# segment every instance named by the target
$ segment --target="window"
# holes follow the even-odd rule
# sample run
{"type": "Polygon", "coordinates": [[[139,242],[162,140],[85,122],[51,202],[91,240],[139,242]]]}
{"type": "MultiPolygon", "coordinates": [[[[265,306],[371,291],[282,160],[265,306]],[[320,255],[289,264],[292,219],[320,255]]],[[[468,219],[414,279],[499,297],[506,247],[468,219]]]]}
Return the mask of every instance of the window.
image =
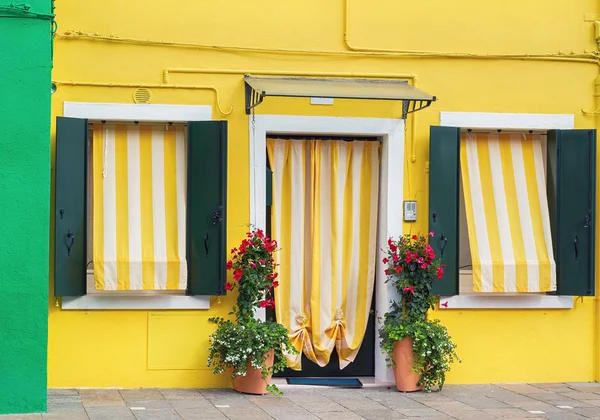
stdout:
{"type": "MultiPolygon", "coordinates": [[[[473,288],[473,265],[467,218],[467,211],[465,201],[465,181],[460,170],[459,176],[459,246],[459,295],[480,295],[473,288]]],[[[505,131],[500,131],[461,129],[461,138],[463,142],[468,138],[476,142],[485,142],[489,139],[504,143],[510,142],[517,143],[521,141],[535,143],[534,150],[537,152],[543,173],[547,175],[547,131],[505,131]],[[538,145],[539,149],[535,150],[538,145]]],[[[530,292],[525,290],[493,291],[485,293],[489,295],[516,295],[523,293],[543,294],[543,292],[536,291],[530,292]]],[[[513,174],[515,181],[525,183],[525,180],[513,174]]],[[[547,210],[547,199],[539,204],[547,210]]],[[[501,156],[490,156],[491,159],[503,160],[501,156]]],[[[543,184],[547,184],[547,176],[543,180],[543,184]]],[[[536,162],[531,162],[533,167],[536,162]]],[[[533,263],[534,269],[537,264],[533,263]]],[[[511,203],[516,205],[519,203],[511,203]]]]}
{"type": "MultiPolygon", "coordinates": [[[[595,130],[548,130],[545,150],[546,160],[546,189],[554,260],[556,264],[557,295],[589,296],[594,294],[594,230],[591,226],[595,218],[595,130]]],[[[470,250],[465,233],[465,219],[461,210],[461,180],[460,127],[431,127],[430,138],[429,190],[430,196],[430,229],[437,233],[431,244],[447,267],[446,276],[433,287],[436,294],[450,296],[465,293],[471,294],[468,272],[461,272],[461,267],[469,266],[469,254],[466,249],[470,250]]],[[[497,222],[500,229],[508,227],[497,222]]],[[[477,292],[478,296],[490,294],[477,292]]]]}
{"type": "MultiPolygon", "coordinates": [[[[185,242],[187,261],[187,295],[224,295],[226,246],[225,239],[227,132],[226,121],[187,122],[186,158],[187,162],[185,242]]],[[[88,241],[90,196],[89,169],[90,150],[89,125],[86,119],[58,117],[57,121],[55,210],[56,216],[54,277],[55,281],[55,296],[83,296],[96,290],[88,286],[88,270],[92,242],[88,241]]]]}

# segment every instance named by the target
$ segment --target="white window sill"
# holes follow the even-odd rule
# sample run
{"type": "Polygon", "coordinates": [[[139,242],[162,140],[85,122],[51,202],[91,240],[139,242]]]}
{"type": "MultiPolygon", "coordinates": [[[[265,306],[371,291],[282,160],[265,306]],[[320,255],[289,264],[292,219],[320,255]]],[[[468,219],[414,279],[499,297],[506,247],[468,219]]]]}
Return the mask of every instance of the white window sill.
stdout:
{"type": "Polygon", "coordinates": [[[63,310],[162,310],[203,310],[210,309],[210,296],[170,296],[166,295],[150,296],[125,296],[87,295],[79,297],[63,297],[61,306],[63,310]]]}
{"type": "Polygon", "coordinates": [[[441,296],[439,310],[464,309],[573,309],[574,298],[569,296],[532,295],[514,296],[441,296]]]}

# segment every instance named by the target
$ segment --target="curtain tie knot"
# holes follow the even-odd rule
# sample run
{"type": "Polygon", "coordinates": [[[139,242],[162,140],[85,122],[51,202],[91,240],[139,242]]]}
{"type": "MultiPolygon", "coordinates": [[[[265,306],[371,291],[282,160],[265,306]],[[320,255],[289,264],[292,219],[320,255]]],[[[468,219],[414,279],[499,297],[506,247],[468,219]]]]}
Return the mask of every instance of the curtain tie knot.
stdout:
{"type": "Polygon", "coordinates": [[[342,309],[340,308],[338,308],[335,313],[334,319],[336,320],[334,321],[340,321],[344,319],[344,313],[342,309]]]}
{"type": "Polygon", "coordinates": [[[301,326],[305,326],[303,325],[307,322],[308,318],[306,314],[302,312],[301,312],[297,314],[295,318],[296,322],[301,326]]]}

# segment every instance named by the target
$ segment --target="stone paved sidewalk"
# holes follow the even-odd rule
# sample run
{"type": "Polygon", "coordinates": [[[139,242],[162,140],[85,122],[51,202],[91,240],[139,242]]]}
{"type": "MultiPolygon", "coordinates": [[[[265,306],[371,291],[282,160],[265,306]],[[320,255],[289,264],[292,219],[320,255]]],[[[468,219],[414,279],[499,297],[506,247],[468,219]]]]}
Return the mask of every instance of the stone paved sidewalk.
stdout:
{"type": "Polygon", "coordinates": [[[284,420],[333,419],[351,420],[360,419],[382,420],[407,418],[440,420],[447,419],[483,420],[500,418],[509,419],[600,419],[600,383],[562,383],[553,384],[447,385],[441,393],[401,393],[384,386],[366,386],[360,389],[342,389],[338,388],[285,386],[280,387],[285,393],[284,397],[241,395],[229,389],[144,389],[122,390],[74,390],[62,389],[49,391],[48,413],[40,414],[0,416],[0,420],[40,420],[44,419],[65,420],[171,420],[280,419],[284,420]]]}

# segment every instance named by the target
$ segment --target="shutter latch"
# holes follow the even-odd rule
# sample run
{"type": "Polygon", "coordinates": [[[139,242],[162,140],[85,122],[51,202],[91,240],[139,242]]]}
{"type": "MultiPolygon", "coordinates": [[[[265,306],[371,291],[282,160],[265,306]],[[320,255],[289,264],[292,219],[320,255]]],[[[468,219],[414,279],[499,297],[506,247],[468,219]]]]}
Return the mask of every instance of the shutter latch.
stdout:
{"type": "Polygon", "coordinates": [[[213,225],[217,225],[217,224],[222,222],[223,220],[222,216],[223,206],[219,206],[217,211],[214,211],[212,214],[213,225]]]}
{"type": "Polygon", "coordinates": [[[585,217],[585,228],[589,228],[591,225],[591,210],[588,210],[588,211],[585,217]]]}
{"type": "Polygon", "coordinates": [[[75,240],[75,236],[69,229],[67,234],[66,237],[67,256],[70,256],[70,253],[75,240]]]}

